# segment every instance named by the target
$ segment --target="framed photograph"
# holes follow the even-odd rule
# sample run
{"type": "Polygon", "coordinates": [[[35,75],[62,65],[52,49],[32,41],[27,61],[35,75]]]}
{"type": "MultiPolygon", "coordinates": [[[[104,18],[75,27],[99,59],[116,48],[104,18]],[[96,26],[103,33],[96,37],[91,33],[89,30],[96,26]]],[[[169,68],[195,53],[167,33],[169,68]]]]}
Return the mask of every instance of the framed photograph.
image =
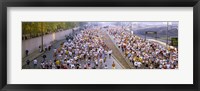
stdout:
{"type": "Polygon", "coordinates": [[[31,1],[19,0],[6,0],[1,2],[1,33],[0,49],[1,75],[1,90],[30,90],[36,88],[42,90],[54,89],[57,90],[93,90],[97,89],[104,90],[109,90],[113,89],[118,90],[166,90],[174,91],[187,90],[199,90],[199,72],[198,68],[199,62],[198,51],[199,39],[199,11],[200,9],[199,0],[175,0],[171,1],[161,0],[114,0],[116,1],[106,0],[97,1],[87,0],[83,1],[79,0],[59,0],[55,1],[51,0],[44,1],[38,0],[31,1]]]}

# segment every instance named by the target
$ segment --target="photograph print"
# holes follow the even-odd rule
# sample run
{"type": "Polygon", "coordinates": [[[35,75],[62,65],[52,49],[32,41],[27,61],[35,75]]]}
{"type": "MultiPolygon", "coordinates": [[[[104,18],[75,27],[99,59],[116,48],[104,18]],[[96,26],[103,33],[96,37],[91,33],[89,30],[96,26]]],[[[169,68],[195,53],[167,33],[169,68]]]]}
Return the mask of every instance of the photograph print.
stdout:
{"type": "Polygon", "coordinates": [[[171,70],[179,68],[178,61],[178,30],[179,21],[80,21],[52,22],[45,22],[41,21],[37,22],[27,21],[22,23],[22,69],[82,69],[147,69],[159,69],[163,70],[167,69],[171,69],[171,70]]]}

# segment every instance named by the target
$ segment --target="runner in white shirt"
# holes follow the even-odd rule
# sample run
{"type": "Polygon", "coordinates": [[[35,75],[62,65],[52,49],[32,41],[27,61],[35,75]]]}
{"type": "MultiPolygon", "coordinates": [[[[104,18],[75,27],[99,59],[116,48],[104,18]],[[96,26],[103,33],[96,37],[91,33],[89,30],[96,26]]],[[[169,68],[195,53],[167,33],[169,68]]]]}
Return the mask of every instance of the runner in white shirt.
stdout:
{"type": "Polygon", "coordinates": [[[41,68],[44,69],[45,69],[45,63],[43,61],[41,64],[41,68]]]}
{"type": "Polygon", "coordinates": [[[138,62],[134,62],[134,65],[137,70],[138,67],[138,62]]]}
{"type": "Polygon", "coordinates": [[[141,62],[139,62],[137,64],[139,69],[140,67],[141,69],[141,62]]]}
{"type": "Polygon", "coordinates": [[[56,69],[56,66],[53,62],[52,67],[52,69],[56,69]]]}
{"type": "Polygon", "coordinates": [[[37,59],[35,59],[33,60],[34,68],[38,67],[37,66],[37,62],[38,63],[37,59]]]}

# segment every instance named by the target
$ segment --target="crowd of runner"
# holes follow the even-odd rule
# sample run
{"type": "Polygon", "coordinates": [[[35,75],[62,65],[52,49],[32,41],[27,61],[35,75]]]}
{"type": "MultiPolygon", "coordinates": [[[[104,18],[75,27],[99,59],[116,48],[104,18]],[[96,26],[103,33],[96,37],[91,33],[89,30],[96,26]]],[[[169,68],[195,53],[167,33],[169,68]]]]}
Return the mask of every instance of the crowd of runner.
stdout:
{"type": "MultiPolygon", "coordinates": [[[[86,29],[83,31],[81,31],[73,36],[73,38],[68,38],[66,42],[61,43],[59,47],[57,48],[52,49],[53,51],[53,60],[48,60],[46,59],[46,55],[43,55],[43,59],[40,65],[40,68],[45,69],[106,69],[108,68],[108,64],[106,64],[107,58],[111,58],[112,50],[108,48],[102,39],[102,37],[100,33],[102,28],[89,28],[91,29],[86,29]]],[[[158,43],[153,42],[149,41],[130,33],[129,31],[124,31],[126,30],[122,27],[110,27],[102,30],[106,30],[109,35],[110,36],[114,38],[115,39],[113,39],[116,45],[119,49],[124,55],[132,64],[136,69],[177,69],[178,67],[178,49],[176,48],[169,48],[158,43]]],[[[38,64],[37,59],[36,59],[33,62],[35,68],[38,64]]],[[[111,66],[114,70],[115,69],[115,65],[114,60],[111,66]]],[[[28,59],[27,64],[29,65],[30,61],[28,59]]],[[[50,51],[51,49],[51,45],[49,49],[50,51]]]]}
{"type": "MultiPolygon", "coordinates": [[[[101,30],[95,29],[87,29],[85,30],[80,32],[75,35],[74,36],[73,40],[69,39],[67,41],[60,44],[60,47],[56,48],[53,49],[53,56],[54,60],[46,60],[46,56],[45,55],[43,56],[44,60],[43,59],[40,65],[42,69],[106,69],[108,68],[108,64],[106,64],[107,59],[110,58],[111,58],[112,50],[107,47],[99,34],[99,31],[101,30]]],[[[38,60],[35,59],[33,62],[35,66],[37,66],[38,60]]],[[[113,61],[112,66],[112,68],[115,69],[115,64],[113,61]]]]}
{"type": "Polygon", "coordinates": [[[135,35],[130,33],[129,31],[125,31],[125,29],[121,27],[114,27],[107,29],[107,30],[110,36],[114,37],[114,40],[116,45],[130,62],[133,63],[134,68],[138,68],[157,69],[177,69],[178,67],[178,52],[177,48],[169,48],[158,43],[152,42],[141,38],[135,35]]]}

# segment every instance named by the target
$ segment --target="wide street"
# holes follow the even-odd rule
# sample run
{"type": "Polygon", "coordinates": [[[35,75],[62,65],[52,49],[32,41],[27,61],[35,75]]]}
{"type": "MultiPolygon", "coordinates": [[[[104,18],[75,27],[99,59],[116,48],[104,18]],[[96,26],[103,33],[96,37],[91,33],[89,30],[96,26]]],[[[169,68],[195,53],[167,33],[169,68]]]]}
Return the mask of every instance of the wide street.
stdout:
{"type": "Polygon", "coordinates": [[[179,69],[178,60],[178,22],[126,22],[122,22],[41,22],[27,22],[23,23],[22,50],[22,69],[179,69]],[[39,52],[42,47],[46,51],[39,52]],[[152,39],[153,33],[156,38],[152,39]],[[170,44],[169,40],[173,41],[170,44]],[[43,30],[41,31],[37,31],[35,30],[43,30]]]}
{"type": "MultiPolygon", "coordinates": [[[[40,55],[40,56],[36,58],[38,61],[37,67],[34,68],[33,61],[32,59],[30,63],[28,67],[28,65],[25,65],[21,68],[26,69],[41,69],[41,65],[40,65],[43,59],[43,55],[46,55],[47,56],[46,60],[52,60],[53,61],[54,60],[53,55],[53,50],[54,48],[58,48],[62,42],[66,42],[66,40],[65,39],[58,41],[52,45],[52,47],[50,51],[46,51],[45,53],[40,55]]],[[[104,67],[106,63],[108,68],[108,69],[112,69],[112,64],[114,60],[116,67],[116,69],[122,69],[122,68],[113,56],[111,58],[107,57],[107,59],[103,66],[104,67]]],[[[82,67],[83,67],[85,63],[88,63],[85,61],[78,61],[80,62],[82,67]]],[[[94,63],[96,62],[92,61],[91,62],[91,66],[94,66],[94,63]]]]}

